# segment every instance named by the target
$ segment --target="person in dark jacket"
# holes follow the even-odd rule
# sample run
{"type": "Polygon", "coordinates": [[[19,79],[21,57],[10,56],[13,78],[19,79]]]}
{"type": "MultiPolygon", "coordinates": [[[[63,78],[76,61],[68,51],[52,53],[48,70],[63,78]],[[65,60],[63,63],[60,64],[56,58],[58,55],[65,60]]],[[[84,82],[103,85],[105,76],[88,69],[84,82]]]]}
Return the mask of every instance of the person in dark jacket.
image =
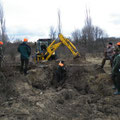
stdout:
{"type": "Polygon", "coordinates": [[[27,45],[28,39],[26,38],[24,38],[24,42],[19,45],[18,50],[18,51],[21,55],[21,67],[20,72],[22,73],[23,71],[26,76],[28,68],[29,58],[31,54],[31,50],[30,46],[27,45]],[[25,63],[25,67],[24,69],[24,65],[25,63]]]}
{"type": "Polygon", "coordinates": [[[2,65],[3,53],[3,43],[4,42],[0,41],[0,69],[2,65]]]}
{"type": "Polygon", "coordinates": [[[64,61],[60,61],[58,65],[58,67],[56,71],[56,76],[57,80],[56,78],[57,82],[57,88],[59,85],[63,85],[65,81],[66,75],[66,69],[64,63],[64,61]]]}
{"type": "Polygon", "coordinates": [[[113,83],[115,87],[116,90],[117,88],[117,91],[113,94],[116,95],[120,95],[120,52],[114,59],[112,71],[112,77],[113,83]]]}

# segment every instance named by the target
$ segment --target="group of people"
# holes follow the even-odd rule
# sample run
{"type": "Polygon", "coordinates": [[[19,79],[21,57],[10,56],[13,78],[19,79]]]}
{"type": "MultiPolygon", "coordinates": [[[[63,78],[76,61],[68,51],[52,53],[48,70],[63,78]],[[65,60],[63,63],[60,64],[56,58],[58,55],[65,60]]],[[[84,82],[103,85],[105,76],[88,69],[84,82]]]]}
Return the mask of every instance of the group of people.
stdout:
{"type": "MultiPolygon", "coordinates": [[[[106,60],[110,60],[110,64],[112,69],[112,78],[114,86],[113,89],[116,89],[116,92],[113,94],[117,95],[120,94],[120,42],[119,42],[114,46],[112,42],[109,42],[105,51],[104,59],[102,61],[101,68],[103,68],[105,64],[106,60]]],[[[27,43],[28,39],[25,38],[23,43],[19,45],[18,49],[18,53],[19,51],[21,55],[21,70],[20,68],[21,74],[23,71],[25,75],[28,74],[27,72],[29,60],[29,58],[31,54],[31,50],[30,46],[27,45],[27,43]],[[23,67],[25,63],[25,68],[23,68],[23,67]]],[[[64,61],[60,61],[58,65],[58,67],[56,71],[56,77],[57,83],[62,85],[65,81],[66,71],[64,63],[64,61]]]]}
{"type": "Polygon", "coordinates": [[[110,64],[112,69],[112,78],[114,86],[113,89],[117,90],[116,91],[115,93],[114,91],[114,95],[120,95],[120,42],[119,42],[114,46],[112,42],[109,42],[106,49],[104,53],[105,53],[104,56],[103,61],[102,59],[102,63],[100,67],[103,68],[105,64],[106,60],[110,60],[110,64]]]}
{"type": "MultiPolygon", "coordinates": [[[[27,38],[24,38],[23,42],[18,46],[18,51],[21,55],[20,60],[21,60],[20,73],[26,75],[28,74],[28,70],[29,58],[31,54],[31,49],[29,45],[27,44],[28,40],[27,38]]],[[[64,61],[59,61],[59,63],[55,74],[56,76],[56,82],[57,82],[56,86],[59,87],[57,86],[61,85],[65,82],[66,70],[65,68],[64,61]]],[[[3,49],[2,51],[3,47],[3,43],[4,42],[0,41],[0,67],[1,67],[3,56],[3,49]]]]}
{"type": "MultiPolygon", "coordinates": [[[[102,59],[102,63],[100,67],[100,68],[104,69],[103,68],[105,64],[106,60],[110,60],[110,64],[112,69],[112,78],[114,86],[113,89],[116,89],[115,95],[120,95],[120,42],[117,43],[115,47],[112,42],[109,42],[106,48],[103,60],[102,59]]],[[[21,64],[20,71],[22,74],[23,72],[25,76],[26,75],[28,74],[27,70],[28,71],[29,58],[31,54],[31,49],[29,45],[27,44],[28,40],[27,38],[24,38],[24,40],[18,47],[18,51],[21,55],[21,64]]],[[[58,67],[56,73],[57,78],[57,82],[63,84],[65,81],[66,72],[64,64],[64,61],[60,61],[58,65],[58,67]]],[[[0,67],[1,69],[1,65],[3,56],[2,47],[3,49],[3,43],[4,42],[0,41],[0,67]]]]}

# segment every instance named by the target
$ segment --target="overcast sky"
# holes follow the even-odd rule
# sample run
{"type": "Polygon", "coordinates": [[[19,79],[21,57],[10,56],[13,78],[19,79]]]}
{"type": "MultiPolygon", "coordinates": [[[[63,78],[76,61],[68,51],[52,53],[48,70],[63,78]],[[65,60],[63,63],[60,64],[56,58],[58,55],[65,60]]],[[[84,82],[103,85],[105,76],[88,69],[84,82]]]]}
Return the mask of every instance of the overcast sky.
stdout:
{"type": "Polygon", "coordinates": [[[101,28],[106,31],[106,32],[110,37],[114,36],[115,37],[120,37],[120,0],[3,0],[4,10],[5,14],[6,22],[7,33],[13,37],[20,37],[20,38],[24,37],[28,37],[30,40],[34,40],[34,41],[38,38],[43,38],[43,37],[47,38],[49,36],[50,26],[52,26],[57,29],[58,19],[58,15],[57,15],[59,8],[61,12],[62,32],[65,36],[69,36],[76,29],[81,29],[84,25],[85,16],[85,12],[86,8],[90,8],[90,13],[92,20],[93,25],[99,26],[101,28]]]}

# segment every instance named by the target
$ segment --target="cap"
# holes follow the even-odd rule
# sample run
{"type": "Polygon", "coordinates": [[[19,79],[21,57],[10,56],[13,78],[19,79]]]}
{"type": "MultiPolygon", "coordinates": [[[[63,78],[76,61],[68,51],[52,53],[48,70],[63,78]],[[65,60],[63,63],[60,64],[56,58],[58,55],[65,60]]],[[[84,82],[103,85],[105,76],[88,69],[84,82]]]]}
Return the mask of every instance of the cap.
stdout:
{"type": "Polygon", "coordinates": [[[27,42],[29,40],[26,38],[24,38],[24,42],[27,42]]]}
{"type": "Polygon", "coordinates": [[[118,42],[117,45],[120,46],[120,42],[118,42]]]}
{"type": "Polygon", "coordinates": [[[59,66],[63,67],[64,65],[64,61],[60,61],[59,64],[59,66]]]}
{"type": "Polygon", "coordinates": [[[0,45],[3,45],[3,43],[4,42],[0,41],[0,45]]]}

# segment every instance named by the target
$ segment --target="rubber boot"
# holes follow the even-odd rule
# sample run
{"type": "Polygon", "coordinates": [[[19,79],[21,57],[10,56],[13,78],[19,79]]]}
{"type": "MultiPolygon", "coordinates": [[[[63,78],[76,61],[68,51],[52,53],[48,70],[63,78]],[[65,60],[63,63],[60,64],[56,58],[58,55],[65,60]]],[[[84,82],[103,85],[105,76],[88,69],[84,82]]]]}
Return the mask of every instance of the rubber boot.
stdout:
{"type": "Polygon", "coordinates": [[[116,91],[115,93],[114,91],[114,95],[120,95],[120,91],[116,91]]]}

